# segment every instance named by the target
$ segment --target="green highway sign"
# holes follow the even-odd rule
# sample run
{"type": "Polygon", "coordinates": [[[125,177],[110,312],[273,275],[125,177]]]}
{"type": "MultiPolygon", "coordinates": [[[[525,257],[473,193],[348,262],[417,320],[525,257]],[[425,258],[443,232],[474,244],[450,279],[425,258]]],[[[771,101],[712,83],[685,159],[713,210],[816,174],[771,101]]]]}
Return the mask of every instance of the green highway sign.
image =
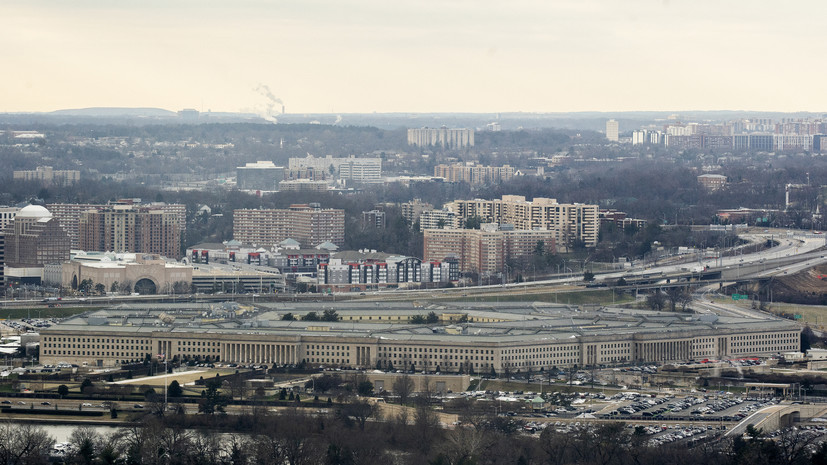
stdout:
{"type": "Polygon", "coordinates": [[[744,300],[748,299],[748,297],[747,295],[739,294],[733,294],[732,296],[732,300],[744,300]]]}

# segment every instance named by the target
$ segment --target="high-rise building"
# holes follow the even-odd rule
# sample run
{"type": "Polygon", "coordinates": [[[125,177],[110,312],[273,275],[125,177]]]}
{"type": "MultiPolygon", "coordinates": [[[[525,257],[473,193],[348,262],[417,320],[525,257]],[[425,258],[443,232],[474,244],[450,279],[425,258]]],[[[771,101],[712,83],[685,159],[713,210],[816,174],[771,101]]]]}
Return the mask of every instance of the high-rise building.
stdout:
{"type": "Polygon", "coordinates": [[[457,129],[450,129],[444,126],[440,128],[430,128],[408,129],[407,136],[408,145],[423,147],[438,146],[444,148],[454,149],[474,146],[474,130],[465,128],[457,129]]]}
{"type": "Polygon", "coordinates": [[[598,205],[588,204],[560,204],[555,199],[543,198],[536,198],[532,201],[527,201],[524,196],[506,195],[502,199],[486,200],[482,199],[464,200],[455,200],[445,207],[457,215],[461,225],[466,219],[479,217],[481,223],[495,223],[501,226],[508,224],[513,225],[514,229],[529,230],[549,230],[554,232],[555,241],[558,247],[569,248],[580,242],[587,247],[596,247],[598,240],[599,224],[598,205]]]}
{"type": "Polygon", "coordinates": [[[403,217],[407,220],[408,224],[412,226],[416,223],[420,221],[420,216],[424,211],[433,210],[433,205],[429,203],[420,201],[422,199],[415,199],[411,201],[401,204],[401,212],[403,217]]]}
{"type": "Polygon", "coordinates": [[[317,203],[309,205],[293,205],[286,209],[238,209],[233,211],[233,233],[234,239],[244,244],[254,244],[259,247],[271,247],[288,238],[298,241],[302,247],[314,247],[325,242],[330,242],[338,246],[344,245],[344,209],[322,209],[317,203]]]}
{"type": "Polygon", "coordinates": [[[148,207],[139,207],[128,205],[114,205],[103,208],[93,208],[82,213],[78,223],[79,244],[80,248],[87,251],[122,252],[156,254],[166,257],[178,259],[182,257],[181,236],[178,219],[175,214],[148,207]]]}
{"type": "Polygon", "coordinates": [[[610,141],[614,142],[618,142],[619,138],[619,126],[617,120],[611,119],[606,122],[606,138],[610,141]]]}
{"type": "Polygon", "coordinates": [[[458,258],[460,271],[489,274],[507,271],[505,265],[510,260],[531,256],[536,250],[538,243],[542,242],[545,251],[555,252],[555,234],[548,230],[498,230],[495,225],[489,224],[480,229],[430,229],[424,231],[424,240],[423,261],[440,260],[451,255],[458,258]]]}
{"type": "Polygon", "coordinates": [[[453,229],[460,228],[459,219],[454,212],[446,209],[438,210],[433,209],[431,210],[422,211],[419,216],[419,230],[423,231],[427,229],[442,229],[446,228],[453,229]]]}
{"type": "Polygon", "coordinates": [[[386,215],[385,211],[374,209],[369,211],[362,211],[362,222],[363,226],[369,227],[377,229],[386,229],[386,215]]]}
{"type": "Polygon", "coordinates": [[[68,235],[45,207],[34,205],[30,205],[20,210],[1,232],[5,243],[4,254],[4,279],[24,282],[41,283],[44,265],[60,263],[69,259],[70,245],[68,235]]]}
{"type": "Polygon", "coordinates": [[[101,210],[114,205],[130,205],[138,207],[144,207],[169,213],[175,216],[182,243],[184,240],[186,225],[186,205],[182,204],[168,204],[159,202],[155,202],[147,204],[142,204],[139,199],[121,199],[108,205],[100,204],[48,204],[47,207],[65,230],[70,237],[71,247],[75,249],[80,248],[79,231],[79,224],[82,213],[92,210],[101,210]]]}
{"type": "Polygon", "coordinates": [[[0,230],[6,227],[14,218],[17,213],[20,209],[16,207],[0,207],[0,230]]]}
{"type": "Polygon", "coordinates": [[[7,225],[11,222],[16,214],[20,209],[16,207],[0,207],[0,286],[5,284],[4,274],[5,262],[4,253],[5,255],[5,244],[4,233],[3,231],[7,225]]]}
{"type": "Polygon", "coordinates": [[[279,183],[285,178],[284,167],[276,166],[272,161],[258,161],[254,163],[246,163],[245,166],[236,168],[237,176],[237,188],[244,190],[278,191],[279,183]]]}

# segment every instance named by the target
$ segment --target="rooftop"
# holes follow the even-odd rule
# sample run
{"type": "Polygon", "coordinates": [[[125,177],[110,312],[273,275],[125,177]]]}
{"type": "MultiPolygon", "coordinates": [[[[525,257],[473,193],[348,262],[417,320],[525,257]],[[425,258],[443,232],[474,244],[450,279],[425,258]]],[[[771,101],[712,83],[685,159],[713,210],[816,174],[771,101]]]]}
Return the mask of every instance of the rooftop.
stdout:
{"type": "Polygon", "coordinates": [[[394,340],[419,340],[494,343],[523,343],[527,341],[562,342],[602,336],[616,338],[619,334],[646,338],[671,333],[715,334],[720,332],[743,333],[772,330],[798,330],[793,322],[778,319],[764,320],[730,317],[709,318],[691,314],[646,311],[604,307],[585,309],[542,302],[526,303],[513,302],[497,303],[460,302],[423,305],[413,302],[376,302],[312,303],[282,302],[240,308],[232,304],[198,304],[194,303],[141,305],[126,304],[69,318],[49,330],[88,332],[97,330],[123,332],[228,333],[331,337],[365,337],[394,340]],[[476,319],[487,318],[495,322],[415,324],[379,321],[378,317],[426,315],[431,312],[438,314],[465,314],[476,319]],[[342,320],[334,322],[316,321],[282,321],[282,316],[288,312],[298,317],[312,311],[320,314],[328,309],[334,309],[342,320]],[[348,319],[357,316],[372,316],[372,321],[348,319]],[[168,316],[175,317],[170,324],[168,316]]]}

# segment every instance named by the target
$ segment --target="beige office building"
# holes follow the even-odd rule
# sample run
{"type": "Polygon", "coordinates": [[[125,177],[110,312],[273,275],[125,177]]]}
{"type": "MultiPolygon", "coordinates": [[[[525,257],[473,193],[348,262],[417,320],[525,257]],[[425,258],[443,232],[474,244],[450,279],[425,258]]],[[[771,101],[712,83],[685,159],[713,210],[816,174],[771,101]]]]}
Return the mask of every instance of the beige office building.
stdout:
{"type": "Polygon", "coordinates": [[[338,322],[282,321],[283,314],[301,315],[320,310],[319,304],[281,303],[241,316],[241,308],[209,304],[124,305],[71,317],[54,326],[41,330],[41,364],[69,363],[105,367],[162,356],[174,360],[204,360],[246,364],[295,364],[304,362],[312,366],[371,368],[407,368],[448,373],[528,372],[573,366],[620,365],[777,355],[800,348],[800,329],[791,321],[727,317],[678,315],[667,312],[604,308],[597,310],[574,309],[547,303],[483,302],[461,302],[422,309],[408,302],[379,304],[337,303],[335,308],[340,318],[338,322]],[[441,318],[439,324],[411,325],[410,318],[433,311],[441,318]],[[449,319],[464,314],[466,322],[449,319]]]}
{"type": "Polygon", "coordinates": [[[192,281],[193,266],[169,262],[157,255],[138,254],[92,253],[84,253],[75,256],[69,261],[63,263],[59,269],[59,276],[47,276],[47,281],[58,283],[65,288],[77,289],[80,282],[89,279],[95,284],[103,284],[106,291],[111,291],[113,284],[120,285],[129,284],[130,289],[143,294],[171,294],[176,283],[185,282],[188,288],[192,281]]]}

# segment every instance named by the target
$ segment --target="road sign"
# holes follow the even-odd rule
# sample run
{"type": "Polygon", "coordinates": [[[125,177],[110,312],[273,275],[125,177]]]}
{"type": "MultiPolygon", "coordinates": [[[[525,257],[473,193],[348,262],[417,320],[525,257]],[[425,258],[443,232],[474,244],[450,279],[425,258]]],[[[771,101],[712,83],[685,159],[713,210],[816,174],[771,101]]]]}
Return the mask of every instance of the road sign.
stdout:
{"type": "Polygon", "coordinates": [[[801,319],[802,317],[803,316],[799,314],[795,314],[794,317],[794,319],[801,319]]]}
{"type": "Polygon", "coordinates": [[[747,295],[737,294],[732,294],[732,300],[744,300],[748,299],[748,297],[747,295]]]}

